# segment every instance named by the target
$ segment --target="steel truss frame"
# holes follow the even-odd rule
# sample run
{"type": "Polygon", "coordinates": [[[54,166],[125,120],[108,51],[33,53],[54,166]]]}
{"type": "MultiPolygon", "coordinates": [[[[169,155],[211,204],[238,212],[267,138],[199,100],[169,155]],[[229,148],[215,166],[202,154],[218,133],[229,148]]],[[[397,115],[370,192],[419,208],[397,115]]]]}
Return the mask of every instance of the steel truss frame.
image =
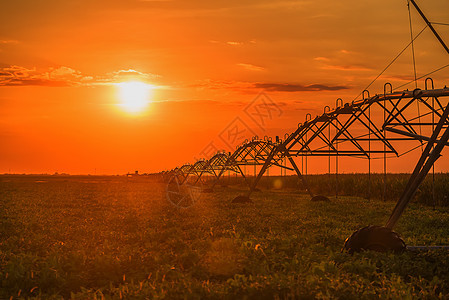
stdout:
{"type": "MultiPolygon", "coordinates": [[[[245,140],[242,145],[237,146],[235,151],[229,156],[223,169],[219,173],[216,181],[213,183],[212,188],[215,186],[221,176],[223,175],[227,168],[232,168],[243,177],[247,185],[250,187],[251,185],[242,167],[243,166],[260,166],[265,164],[268,157],[281,141],[277,138],[274,143],[270,137],[264,137],[264,139],[260,139],[256,136],[249,140],[245,140]]],[[[292,170],[292,169],[283,165],[284,156],[280,153],[273,157],[270,162],[270,166],[275,165],[283,168],[292,170]]]]}
{"type": "Polygon", "coordinates": [[[227,163],[231,154],[223,151],[219,151],[208,160],[203,159],[199,159],[196,163],[192,164],[188,163],[167,172],[163,172],[166,174],[165,178],[168,178],[172,176],[177,176],[178,180],[181,185],[185,183],[190,175],[195,175],[196,177],[192,183],[195,184],[202,180],[202,176],[206,174],[213,175],[217,180],[221,175],[221,173],[227,170],[235,172],[239,172],[237,168],[231,165],[227,165],[227,163]]]}
{"type": "Polygon", "coordinates": [[[299,178],[303,181],[309,194],[313,196],[304,177],[294,162],[293,157],[325,156],[338,158],[342,156],[364,158],[369,161],[374,158],[383,156],[385,161],[388,154],[393,155],[397,157],[412,150],[401,153],[399,150],[405,141],[418,143],[413,149],[426,146],[411,178],[406,190],[388,224],[392,228],[407,204],[439,155],[444,146],[448,145],[449,130],[448,107],[449,88],[433,89],[433,80],[427,77],[424,90],[418,89],[411,91],[391,92],[391,84],[387,83],[384,87],[384,93],[370,97],[368,92],[364,91],[363,96],[368,96],[360,100],[344,104],[338,98],[336,109],[330,110],[327,106],[324,113],[312,119],[309,113],[304,123],[298,125],[297,129],[286,138],[284,142],[278,144],[267,157],[256,179],[251,186],[247,196],[251,195],[263,175],[276,157],[287,156],[299,178]]]}
{"type": "MultiPolygon", "coordinates": [[[[194,164],[185,164],[172,170],[167,172],[163,172],[166,179],[172,176],[177,176],[180,184],[184,184],[190,175],[197,175],[196,180],[192,183],[195,184],[201,180],[202,176],[208,174],[213,176],[214,181],[211,187],[212,190],[226,171],[231,171],[243,177],[246,184],[251,188],[251,183],[241,166],[264,166],[268,158],[273,152],[283,141],[277,138],[274,143],[270,137],[265,137],[261,140],[256,136],[249,140],[245,140],[241,145],[237,146],[234,153],[218,152],[208,160],[200,159],[194,164]]],[[[276,166],[286,170],[293,171],[298,168],[292,157],[289,153],[279,152],[271,156],[269,166],[276,166]],[[291,162],[292,168],[282,163],[287,159],[291,162]]],[[[306,184],[305,180],[300,176],[304,184],[306,184]]],[[[309,190],[307,184],[305,189],[309,190]]]]}
{"type": "Polygon", "coordinates": [[[238,146],[233,153],[218,152],[208,160],[201,159],[193,164],[187,164],[164,173],[164,177],[176,175],[181,185],[193,174],[196,175],[195,184],[206,174],[212,175],[215,180],[212,184],[212,188],[217,184],[221,176],[227,171],[231,171],[242,176],[249,187],[248,197],[254,192],[260,179],[271,166],[276,166],[286,170],[294,171],[312,198],[312,193],[294,158],[320,156],[335,157],[337,164],[339,157],[353,157],[367,159],[370,167],[370,160],[374,158],[383,158],[385,162],[388,155],[397,157],[419,147],[423,149],[419,160],[404,192],[388,221],[387,227],[393,228],[408,203],[413,197],[417,189],[435,162],[440,156],[442,149],[449,144],[449,88],[434,89],[432,78],[425,79],[425,89],[406,90],[393,93],[391,83],[384,84],[384,92],[370,97],[368,90],[362,93],[362,99],[344,104],[341,99],[337,99],[336,108],[331,110],[327,105],[322,114],[313,118],[308,114],[304,123],[300,123],[293,133],[285,135],[285,141],[276,137],[275,143],[268,136],[261,140],[256,136],[238,146]],[[254,181],[250,182],[241,166],[262,166],[254,181]],[[400,146],[406,142],[415,144],[411,150],[403,151],[400,146]],[[288,160],[291,166],[283,163],[288,160]]]}

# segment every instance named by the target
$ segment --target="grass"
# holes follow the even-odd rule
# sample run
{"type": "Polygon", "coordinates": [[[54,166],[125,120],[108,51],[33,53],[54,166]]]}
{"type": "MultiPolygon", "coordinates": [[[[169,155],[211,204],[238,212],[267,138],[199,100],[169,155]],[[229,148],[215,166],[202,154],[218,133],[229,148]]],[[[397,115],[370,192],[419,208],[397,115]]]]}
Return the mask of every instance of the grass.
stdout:
{"type": "MultiPolygon", "coordinates": [[[[395,203],[345,196],[327,203],[309,201],[309,196],[288,190],[254,192],[253,204],[233,205],[230,200],[244,191],[237,186],[219,187],[214,194],[203,194],[197,204],[189,209],[180,211],[172,207],[164,198],[164,185],[145,178],[105,177],[62,177],[2,176],[0,180],[0,299],[18,298],[129,299],[245,299],[338,298],[346,299],[375,298],[449,298],[449,256],[446,250],[395,255],[370,252],[358,253],[352,256],[340,251],[344,241],[355,229],[371,224],[384,224],[395,203]]],[[[449,211],[443,207],[436,209],[413,202],[407,209],[396,228],[408,245],[449,245],[449,211]]]]}

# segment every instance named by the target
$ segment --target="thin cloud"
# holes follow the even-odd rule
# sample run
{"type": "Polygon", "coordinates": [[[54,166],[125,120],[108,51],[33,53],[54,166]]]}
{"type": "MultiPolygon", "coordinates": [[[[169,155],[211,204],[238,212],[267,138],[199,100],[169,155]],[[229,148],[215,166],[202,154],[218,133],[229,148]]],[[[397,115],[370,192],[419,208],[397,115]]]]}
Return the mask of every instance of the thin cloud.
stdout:
{"type": "Polygon", "coordinates": [[[17,66],[13,65],[8,67],[0,68],[0,86],[47,86],[51,87],[72,86],[79,84],[89,78],[85,76],[80,72],[68,67],[63,66],[56,68],[50,68],[44,71],[39,71],[35,68],[30,69],[25,67],[17,66]]]}
{"type": "Polygon", "coordinates": [[[183,99],[185,98],[178,99],[173,98],[169,99],[156,100],[152,103],[161,104],[172,103],[185,105],[186,104],[196,104],[213,105],[231,107],[240,107],[245,104],[245,102],[239,101],[224,101],[208,99],[183,99]]]}
{"type": "Polygon", "coordinates": [[[218,90],[222,89],[231,90],[242,90],[249,89],[253,88],[253,84],[248,82],[238,81],[224,81],[208,79],[204,79],[206,80],[201,80],[196,83],[192,85],[188,85],[188,87],[192,87],[196,88],[200,90],[205,89],[214,89],[218,90]]]}
{"type": "Polygon", "coordinates": [[[149,80],[158,77],[157,75],[149,73],[140,72],[132,69],[115,71],[102,76],[94,76],[86,75],[79,71],[65,66],[58,67],[56,68],[52,67],[45,70],[38,70],[35,68],[29,68],[13,65],[6,67],[0,68],[0,86],[41,86],[54,87],[77,86],[83,86],[109,84],[130,80],[149,80]]]}
{"type": "Polygon", "coordinates": [[[330,59],[326,57],[315,57],[314,60],[319,61],[327,61],[325,62],[330,61],[330,59]]]}
{"type": "Polygon", "coordinates": [[[283,92],[317,91],[334,91],[350,89],[350,86],[344,86],[338,85],[334,86],[322,84],[318,84],[304,85],[300,84],[280,83],[259,83],[239,81],[220,81],[208,79],[209,80],[203,80],[193,85],[189,85],[189,87],[194,87],[198,89],[215,89],[219,90],[223,89],[241,92],[250,92],[255,89],[264,89],[268,91],[283,92]]]}
{"type": "Polygon", "coordinates": [[[373,69],[362,66],[354,65],[332,65],[328,64],[321,67],[322,69],[331,70],[350,71],[372,71],[373,69]]]}
{"type": "Polygon", "coordinates": [[[349,51],[345,49],[341,49],[340,52],[340,53],[345,54],[353,54],[356,52],[349,51]]]}
{"type": "Polygon", "coordinates": [[[244,44],[241,42],[232,41],[229,41],[225,43],[232,46],[240,46],[244,44]]]}
{"type": "Polygon", "coordinates": [[[373,69],[367,66],[363,63],[357,62],[361,60],[356,58],[359,57],[358,52],[350,51],[345,49],[341,49],[329,57],[315,57],[314,60],[321,63],[320,69],[328,70],[347,71],[352,71],[350,72],[359,71],[373,71],[373,69]],[[353,59],[357,59],[356,62],[351,62],[355,60],[353,59]]]}
{"type": "Polygon", "coordinates": [[[31,79],[12,79],[5,83],[0,83],[1,86],[37,86],[56,87],[67,87],[72,85],[68,82],[59,80],[49,80],[38,78],[33,78],[31,79]]]}
{"type": "Polygon", "coordinates": [[[348,89],[351,87],[345,86],[332,86],[320,84],[303,85],[299,84],[277,83],[255,83],[253,87],[264,89],[269,91],[286,92],[312,91],[335,91],[348,89]]]}
{"type": "Polygon", "coordinates": [[[239,46],[253,45],[257,43],[255,39],[250,39],[252,40],[242,41],[223,41],[213,40],[209,40],[209,43],[216,44],[220,44],[228,46],[241,47],[239,46]]]}
{"type": "Polygon", "coordinates": [[[254,71],[264,71],[265,69],[265,68],[258,66],[250,64],[244,63],[238,63],[237,65],[247,70],[254,71]]]}
{"type": "Polygon", "coordinates": [[[19,42],[18,40],[14,40],[10,39],[12,40],[0,40],[0,44],[18,44],[19,42]]]}
{"type": "Polygon", "coordinates": [[[105,83],[115,83],[125,81],[136,80],[140,80],[144,81],[149,80],[153,80],[160,77],[160,75],[149,73],[142,72],[132,69],[123,69],[121,70],[115,71],[108,73],[104,76],[100,76],[96,78],[97,83],[98,82],[105,83]]]}

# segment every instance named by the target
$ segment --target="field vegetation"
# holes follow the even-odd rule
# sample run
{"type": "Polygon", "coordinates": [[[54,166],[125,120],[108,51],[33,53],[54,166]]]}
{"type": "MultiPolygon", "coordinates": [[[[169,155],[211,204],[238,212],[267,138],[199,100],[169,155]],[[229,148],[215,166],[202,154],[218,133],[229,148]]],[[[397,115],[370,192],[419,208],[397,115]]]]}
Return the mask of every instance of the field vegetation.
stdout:
{"type": "MultiPolygon", "coordinates": [[[[262,191],[253,193],[251,204],[231,204],[231,199],[245,191],[242,183],[215,188],[215,193],[203,194],[193,207],[183,210],[174,209],[165,199],[165,185],[147,177],[128,178],[119,176],[0,176],[0,299],[20,298],[129,299],[264,299],[320,298],[363,299],[449,298],[449,255],[447,251],[406,252],[401,254],[366,252],[350,255],[340,251],[346,238],[356,229],[371,224],[384,224],[396,202],[374,197],[370,200],[342,192],[338,199],[331,198],[331,202],[311,202],[308,195],[296,191],[294,179],[284,178],[283,188],[266,190],[262,184],[262,191]]],[[[415,200],[408,208],[395,229],[401,234],[408,245],[449,245],[449,210],[443,206],[432,207],[415,200]]],[[[315,188],[327,186],[325,182],[312,184],[315,188]]],[[[396,186],[390,186],[389,193],[398,192],[396,186]]],[[[373,192],[379,188],[373,185],[373,192]]]]}
{"type": "MultiPolygon", "coordinates": [[[[400,197],[410,177],[410,174],[388,174],[385,176],[382,174],[375,173],[370,175],[366,174],[340,174],[337,176],[334,174],[307,175],[305,177],[313,193],[329,196],[354,196],[369,199],[379,199],[389,201],[397,201],[400,197]]],[[[419,188],[414,201],[431,206],[449,206],[449,174],[445,173],[436,173],[435,175],[429,174],[419,188]]],[[[262,178],[258,186],[267,189],[286,188],[303,190],[305,193],[304,187],[297,176],[271,176],[262,178]],[[281,179],[282,185],[277,185],[278,179],[281,179]]],[[[243,184],[243,179],[240,177],[225,177],[222,181],[228,184],[243,184]]],[[[253,181],[255,177],[249,176],[249,182],[253,181]]]]}

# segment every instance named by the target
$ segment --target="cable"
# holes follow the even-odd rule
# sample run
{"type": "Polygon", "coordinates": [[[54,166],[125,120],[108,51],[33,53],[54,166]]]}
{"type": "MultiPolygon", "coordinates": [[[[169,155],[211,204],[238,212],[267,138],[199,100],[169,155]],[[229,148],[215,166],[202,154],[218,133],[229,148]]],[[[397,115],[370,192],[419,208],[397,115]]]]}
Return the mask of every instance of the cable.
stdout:
{"type": "MultiPolygon", "coordinates": [[[[421,79],[441,70],[447,67],[449,67],[449,64],[448,64],[446,65],[445,65],[433,71],[423,75],[417,78],[417,80],[421,79]]],[[[410,81],[395,88],[393,89],[396,90],[405,86],[415,81],[416,80],[411,80],[413,81],[410,81]]]]}
{"type": "Polygon", "coordinates": [[[449,24],[447,23],[435,22],[431,22],[431,24],[442,25],[449,26],[449,24]]]}
{"type": "Polygon", "coordinates": [[[385,71],[394,63],[411,44],[411,43],[419,37],[424,31],[428,26],[426,25],[412,41],[391,61],[380,73],[380,74],[376,76],[376,78],[371,81],[366,88],[361,91],[353,100],[356,100],[363,92],[363,90],[367,90],[385,71]]]}
{"type": "MultiPolygon", "coordinates": [[[[410,7],[410,1],[408,0],[407,2],[409,21],[410,35],[411,41],[412,57],[414,73],[415,84],[415,88],[417,88],[417,77],[416,66],[415,55],[413,34],[412,21],[410,7]]],[[[419,108],[418,109],[419,111],[419,108]]]]}

